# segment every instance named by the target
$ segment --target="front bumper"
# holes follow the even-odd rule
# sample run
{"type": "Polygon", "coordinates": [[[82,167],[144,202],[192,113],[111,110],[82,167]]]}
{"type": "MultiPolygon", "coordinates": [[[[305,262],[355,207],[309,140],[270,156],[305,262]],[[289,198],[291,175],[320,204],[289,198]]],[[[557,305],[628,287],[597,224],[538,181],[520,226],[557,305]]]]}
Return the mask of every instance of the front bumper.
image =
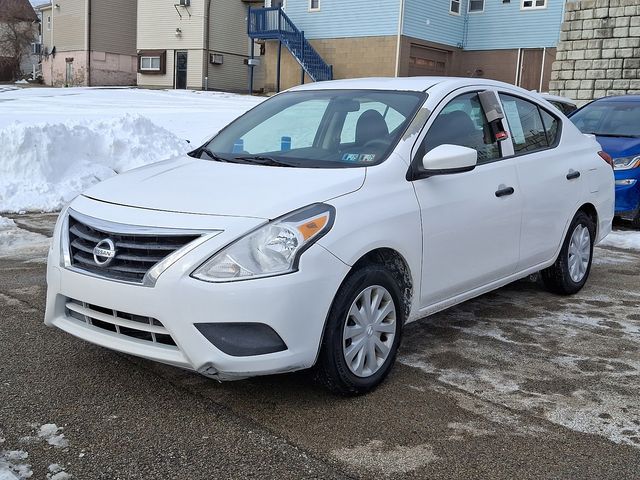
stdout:
{"type": "MultiPolygon", "coordinates": [[[[190,277],[189,273],[239,233],[224,232],[192,250],[162,273],[154,287],[126,284],[82,274],[60,266],[58,231],[49,257],[47,273],[48,290],[45,323],[59,328],[79,338],[107,348],[195,371],[219,379],[231,379],[297,370],[311,367],[316,361],[327,315],[338,287],[350,268],[318,244],[314,245],[302,255],[298,271],[291,274],[268,278],[225,283],[207,283],[190,277]],[[285,351],[251,356],[230,356],[218,349],[197,330],[195,323],[263,323],[272,328],[282,339],[287,347],[285,351]],[[81,304],[94,305],[109,310],[157,319],[176,345],[163,344],[132,337],[92,325],[71,315],[67,307],[71,299],[81,304]]],[[[167,214],[166,222],[172,217],[180,214],[167,214]]]]}
{"type": "Polygon", "coordinates": [[[615,205],[615,215],[624,219],[633,220],[637,215],[640,208],[640,169],[616,171],[615,177],[617,181],[627,180],[631,181],[635,180],[635,183],[628,185],[622,185],[616,184],[615,192],[616,196],[615,205]]]}

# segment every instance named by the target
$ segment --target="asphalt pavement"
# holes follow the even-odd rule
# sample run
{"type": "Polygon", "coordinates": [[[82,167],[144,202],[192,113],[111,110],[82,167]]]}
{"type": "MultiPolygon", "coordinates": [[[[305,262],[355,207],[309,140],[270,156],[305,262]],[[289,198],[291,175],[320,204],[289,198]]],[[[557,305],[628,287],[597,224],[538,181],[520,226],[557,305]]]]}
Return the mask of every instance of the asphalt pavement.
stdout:
{"type": "MultiPolygon", "coordinates": [[[[44,249],[15,256],[0,255],[0,452],[0,462],[33,471],[33,479],[51,478],[59,468],[76,479],[369,478],[503,478],[632,479],[640,476],[640,254],[627,250],[597,248],[591,277],[585,289],[574,297],[560,297],[545,292],[535,280],[527,279],[407,326],[398,362],[388,380],[375,392],[358,398],[338,398],[321,389],[303,372],[221,384],[188,372],[100,348],[43,325],[45,286],[44,249]],[[53,445],[37,433],[47,424],[55,424],[66,441],[53,445]]],[[[50,236],[53,216],[21,216],[15,220],[25,230],[50,236]]]]}

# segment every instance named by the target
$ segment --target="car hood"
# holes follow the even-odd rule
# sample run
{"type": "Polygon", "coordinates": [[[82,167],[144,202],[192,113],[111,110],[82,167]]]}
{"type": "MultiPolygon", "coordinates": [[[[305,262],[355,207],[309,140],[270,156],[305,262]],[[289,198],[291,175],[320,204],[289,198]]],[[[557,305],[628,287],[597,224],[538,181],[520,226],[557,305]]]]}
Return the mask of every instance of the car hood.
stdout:
{"type": "Polygon", "coordinates": [[[610,137],[596,136],[597,141],[599,142],[605,152],[615,158],[623,157],[640,154],[640,138],[610,137]]]}
{"type": "Polygon", "coordinates": [[[278,167],[223,163],[184,156],[138,168],[111,178],[90,188],[83,195],[92,199],[125,206],[192,214],[219,215],[271,219],[313,203],[326,201],[358,190],[363,184],[365,177],[365,168],[341,168],[331,169],[278,167]]]}

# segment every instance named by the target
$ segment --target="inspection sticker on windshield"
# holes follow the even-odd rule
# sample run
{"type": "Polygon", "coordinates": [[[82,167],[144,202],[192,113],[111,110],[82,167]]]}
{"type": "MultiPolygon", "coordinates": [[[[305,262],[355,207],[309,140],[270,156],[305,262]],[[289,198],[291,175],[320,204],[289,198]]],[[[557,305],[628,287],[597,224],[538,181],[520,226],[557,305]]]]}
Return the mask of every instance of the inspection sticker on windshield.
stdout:
{"type": "Polygon", "coordinates": [[[361,154],[359,157],[359,161],[364,162],[372,162],[375,160],[376,154],[361,154]]]}
{"type": "Polygon", "coordinates": [[[356,162],[359,160],[360,154],[354,153],[345,153],[342,158],[343,161],[348,162],[356,162]]]}

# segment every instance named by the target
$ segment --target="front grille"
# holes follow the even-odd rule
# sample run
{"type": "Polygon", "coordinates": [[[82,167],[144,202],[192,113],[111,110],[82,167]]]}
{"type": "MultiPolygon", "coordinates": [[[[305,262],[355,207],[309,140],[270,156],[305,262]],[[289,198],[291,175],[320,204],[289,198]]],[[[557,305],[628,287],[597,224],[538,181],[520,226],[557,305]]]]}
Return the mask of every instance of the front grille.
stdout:
{"type": "Polygon", "coordinates": [[[88,325],[131,338],[178,348],[176,344],[161,322],[154,318],[119,311],[68,298],[65,306],[67,317],[71,317],[88,325]]]}
{"type": "Polygon", "coordinates": [[[133,233],[118,233],[118,227],[97,227],[82,221],[70,214],[69,219],[69,245],[71,265],[75,268],[83,270],[99,276],[111,279],[136,283],[142,283],[146,273],[155,265],[177,250],[199,237],[193,234],[165,234],[154,232],[141,234],[133,233]],[[115,256],[110,259],[103,257],[94,255],[94,250],[100,243],[103,248],[106,240],[110,240],[115,248],[115,256]],[[98,262],[105,262],[101,266],[98,262]]]}

